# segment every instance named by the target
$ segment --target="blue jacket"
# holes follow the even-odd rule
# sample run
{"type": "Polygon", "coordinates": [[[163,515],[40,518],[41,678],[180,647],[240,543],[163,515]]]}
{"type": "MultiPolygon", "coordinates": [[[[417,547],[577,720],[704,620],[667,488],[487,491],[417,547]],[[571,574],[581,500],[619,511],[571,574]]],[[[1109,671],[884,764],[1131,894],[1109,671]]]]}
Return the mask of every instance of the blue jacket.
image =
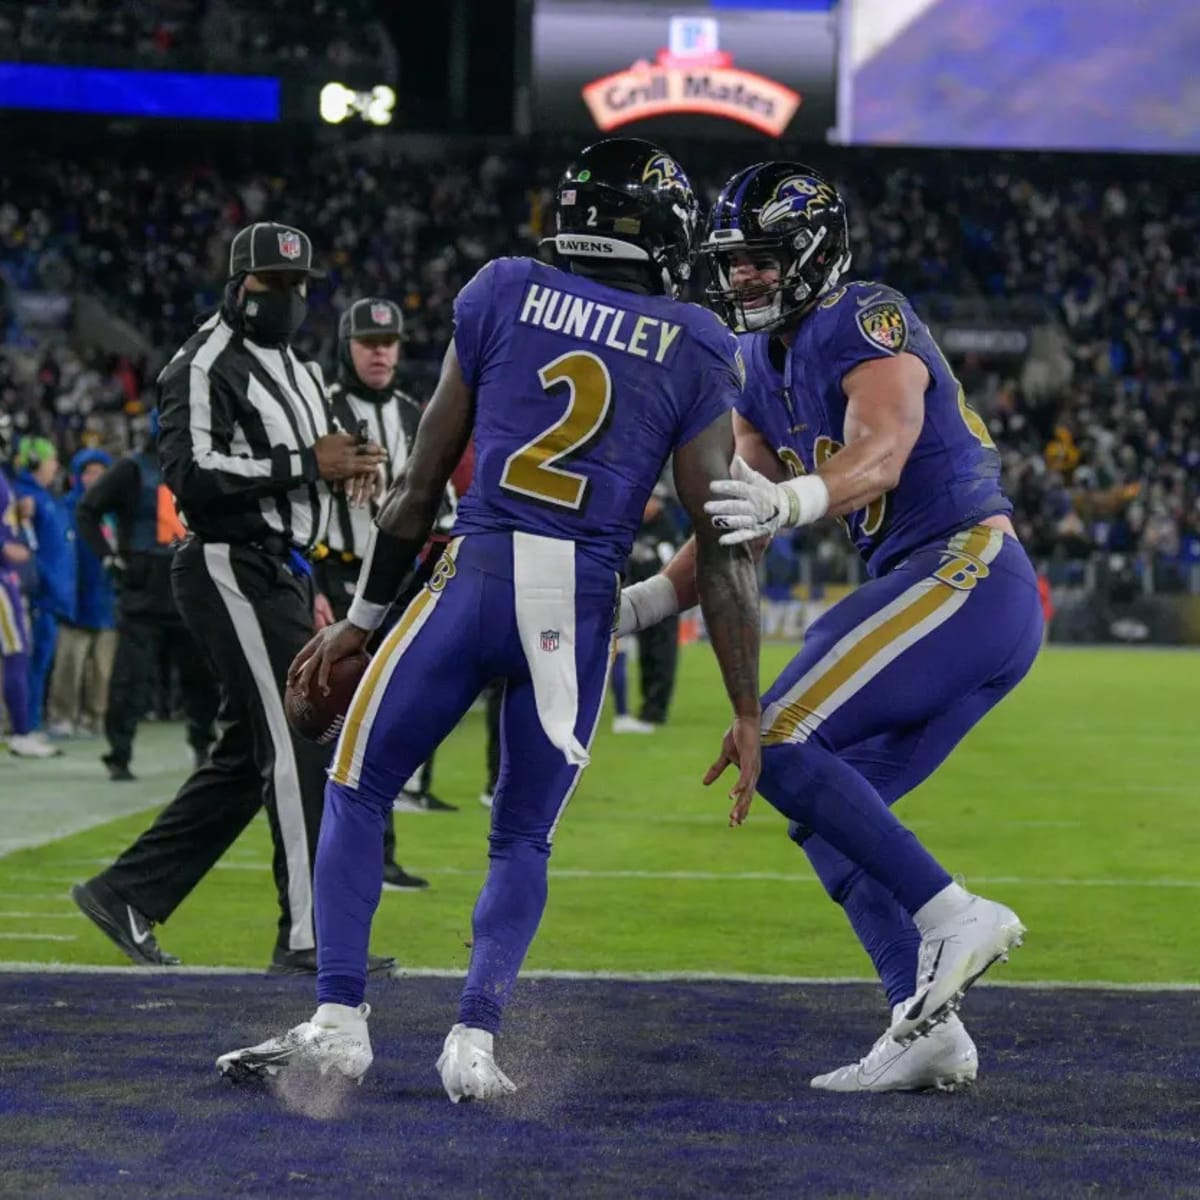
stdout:
{"type": "Polygon", "coordinates": [[[16,478],[16,490],[19,497],[32,497],[35,507],[32,525],[36,544],[34,548],[39,581],[37,590],[30,598],[32,608],[52,613],[60,619],[72,622],[76,620],[77,598],[77,570],[75,550],[75,538],[64,502],[41,485],[28,470],[21,470],[16,478]]]}
{"type": "Polygon", "coordinates": [[[81,476],[86,467],[93,463],[100,463],[107,469],[112,463],[111,457],[102,450],[86,449],[78,452],[72,459],[70,465],[71,489],[63,500],[72,531],[75,535],[78,604],[74,624],[86,629],[112,629],[115,625],[116,592],[112,579],[86,541],[78,535],[75,522],[77,504],[84,491],[81,476]]]}

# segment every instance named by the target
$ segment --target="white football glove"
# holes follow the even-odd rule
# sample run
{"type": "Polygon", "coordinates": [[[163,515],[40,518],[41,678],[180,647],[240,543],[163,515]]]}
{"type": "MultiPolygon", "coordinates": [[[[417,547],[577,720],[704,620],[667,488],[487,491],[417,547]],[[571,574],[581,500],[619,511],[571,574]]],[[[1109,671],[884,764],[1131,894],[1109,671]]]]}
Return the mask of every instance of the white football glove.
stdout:
{"type": "Polygon", "coordinates": [[[719,539],[721,545],[732,545],[771,537],[781,528],[807,524],[823,516],[828,506],[828,489],[817,475],[805,476],[778,485],[752,468],[738,455],[731,464],[730,479],[714,481],[710,486],[711,494],[724,498],[707,501],[704,508],[712,519],[714,528],[725,531],[719,539]]]}

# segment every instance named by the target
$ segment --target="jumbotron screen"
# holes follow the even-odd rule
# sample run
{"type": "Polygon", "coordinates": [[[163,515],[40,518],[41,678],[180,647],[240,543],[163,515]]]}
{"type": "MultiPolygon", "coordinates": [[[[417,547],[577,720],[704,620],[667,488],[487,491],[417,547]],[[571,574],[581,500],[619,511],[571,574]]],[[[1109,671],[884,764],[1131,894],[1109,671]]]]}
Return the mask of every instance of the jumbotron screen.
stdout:
{"type": "Polygon", "coordinates": [[[992,148],[1195,153],[1200,150],[1200,4],[1195,0],[922,0],[852,0],[843,54],[848,113],[842,127],[847,140],[878,144],[992,148]]]}
{"type": "Polygon", "coordinates": [[[751,133],[823,140],[835,122],[837,21],[834,0],[718,0],[697,4],[654,0],[539,0],[534,10],[532,36],[533,119],[536,130],[550,132],[623,132],[639,136],[738,137],[751,133]]]}

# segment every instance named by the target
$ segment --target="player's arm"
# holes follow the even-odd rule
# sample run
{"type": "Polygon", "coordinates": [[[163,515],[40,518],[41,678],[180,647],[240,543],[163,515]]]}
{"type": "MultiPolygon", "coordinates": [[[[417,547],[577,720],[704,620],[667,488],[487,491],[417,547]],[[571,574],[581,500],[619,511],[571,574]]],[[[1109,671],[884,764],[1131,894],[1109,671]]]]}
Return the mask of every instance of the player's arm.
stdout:
{"type": "Polygon", "coordinates": [[[384,501],[369,536],[356,589],[347,619],[319,632],[298,655],[289,672],[289,683],[307,689],[314,673],[319,686],[325,687],[332,662],[357,654],[383,620],[426,543],[450,475],[461,458],[473,429],[475,406],[474,391],[463,378],[453,340],[445,353],[438,385],[420,423],[411,455],[403,472],[384,501]]]}
{"type": "Polygon", "coordinates": [[[731,481],[715,483],[707,510],[725,531],[722,541],[731,544],[773,535],[778,529],[806,525],[825,515],[843,515],[863,508],[896,486],[923,426],[925,390],[929,379],[928,369],[917,356],[904,352],[893,357],[872,359],[859,363],[844,376],[842,386],[847,399],[845,448],[832,457],[815,473],[776,484],[745,461],[734,463],[731,481]]]}
{"type": "Polygon", "coordinates": [[[674,475],[677,492],[694,525],[695,582],[710,641],[719,665],[735,719],[721,756],[705,778],[707,784],[716,779],[730,761],[740,765],[739,776],[731,794],[737,824],[750,805],[760,769],[759,729],[761,710],[759,699],[759,656],[760,634],[759,593],[754,558],[747,548],[722,546],[703,509],[713,481],[726,478],[734,444],[730,418],[723,414],[675,452],[674,475]]]}
{"type": "Polygon", "coordinates": [[[907,352],[892,358],[876,358],[861,363],[845,375],[842,385],[847,401],[843,449],[831,457],[817,472],[829,495],[828,513],[838,517],[864,508],[896,486],[923,426],[929,371],[919,357],[907,352]]]}
{"type": "MultiPolygon", "coordinates": [[[[692,535],[659,574],[623,590],[617,632],[623,636],[648,628],[671,616],[694,607],[700,600],[697,582],[697,541],[692,535]]],[[[783,465],[757,428],[735,411],[732,418],[736,454],[768,478],[778,480],[785,476],[783,465]]],[[[769,539],[762,539],[749,545],[756,562],[760,558],[769,539]]],[[[703,523],[707,528],[712,523],[705,517],[703,523]]]]}

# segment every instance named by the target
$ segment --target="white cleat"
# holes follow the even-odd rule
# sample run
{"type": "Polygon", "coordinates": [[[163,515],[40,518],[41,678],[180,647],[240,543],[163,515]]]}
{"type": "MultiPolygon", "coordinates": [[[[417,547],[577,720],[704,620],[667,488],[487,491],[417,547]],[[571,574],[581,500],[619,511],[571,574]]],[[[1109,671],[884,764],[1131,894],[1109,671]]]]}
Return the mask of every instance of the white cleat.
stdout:
{"type": "Polygon", "coordinates": [[[612,729],[615,734],[654,734],[657,728],[653,723],[643,721],[630,715],[622,715],[614,717],[612,729]]]}
{"type": "Polygon", "coordinates": [[[334,1071],[359,1084],[374,1059],[366,1023],[371,1008],[365,1003],[355,1008],[330,1004],[321,1005],[311,1020],[298,1025],[282,1035],[253,1046],[226,1053],[215,1060],[218,1071],[236,1084],[273,1077],[286,1068],[318,1072],[322,1077],[334,1071]]]}
{"type": "Polygon", "coordinates": [[[997,961],[1007,961],[1009,951],[1022,944],[1025,928],[1015,912],[1006,906],[979,896],[974,896],[966,907],[931,930],[923,937],[918,962],[918,987],[914,996],[894,1015],[889,1034],[895,1041],[902,1042],[925,1034],[956,1010],[966,991],[997,961]]]}
{"type": "Polygon", "coordinates": [[[454,1104],[466,1099],[475,1100],[495,1099],[516,1091],[516,1085],[500,1070],[495,1061],[493,1049],[493,1035],[489,1032],[459,1024],[454,1025],[445,1039],[443,1050],[436,1065],[448,1096],[454,1104]]]}
{"type": "Polygon", "coordinates": [[[26,734],[11,734],[8,738],[8,746],[10,751],[14,756],[26,758],[43,759],[58,757],[63,755],[62,749],[52,744],[42,732],[33,732],[26,734]]]}
{"type": "MultiPolygon", "coordinates": [[[[892,1039],[890,1029],[880,1036],[868,1054],[859,1061],[811,1079],[811,1088],[843,1093],[936,1090],[951,1092],[975,1082],[978,1069],[978,1058],[975,1045],[957,1015],[951,1014],[948,1019],[923,1037],[901,1044],[892,1039]]],[[[908,1002],[903,1002],[894,1007],[893,1018],[900,1016],[908,1002]]]]}

